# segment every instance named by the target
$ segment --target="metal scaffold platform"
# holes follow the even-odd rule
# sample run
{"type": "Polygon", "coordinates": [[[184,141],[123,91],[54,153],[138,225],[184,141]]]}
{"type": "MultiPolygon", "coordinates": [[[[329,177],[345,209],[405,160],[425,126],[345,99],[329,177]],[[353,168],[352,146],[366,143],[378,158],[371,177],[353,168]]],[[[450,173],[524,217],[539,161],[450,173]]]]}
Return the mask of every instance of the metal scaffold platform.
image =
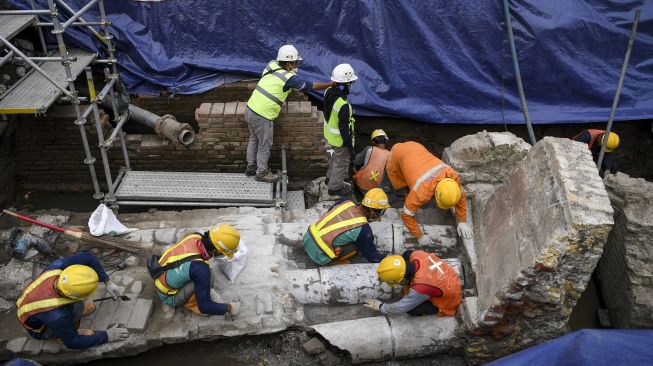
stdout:
{"type": "Polygon", "coordinates": [[[0,36],[6,39],[11,39],[34,22],[36,18],[34,15],[0,15],[0,36]]]}
{"type": "MultiPolygon", "coordinates": [[[[50,106],[62,95],[62,91],[56,86],[51,83],[41,74],[33,71],[30,75],[22,79],[10,88],[6,95],[0,102],[0,114],[24,114],[45,113],[50,106]]],[[[70,62],[70,69],[73,77],[80,75],[84,70],[88,66],[95,60],[96,54],[77,49],[68,49],[68,57],[77,60],[70,62]]],[[[65,69],[59,64],[51,62],[45,62],[41,67],[53,80],[63,87],[67,84],[67,78],[65,69]]],[[[59,57],[58,51],[54,56],[59,57]]]]}
{"type": "Polygon", "coordinates": [[[241,205],[261,207],[271,207],[276,205],[273,184],[255,181],[253,177],[248,177],[243,174],[235,173],[168,172],[138,171],[129,170],[124,176],[116,192],[116,204],[121,205],[160,206],[237,206],[241,205]]]}

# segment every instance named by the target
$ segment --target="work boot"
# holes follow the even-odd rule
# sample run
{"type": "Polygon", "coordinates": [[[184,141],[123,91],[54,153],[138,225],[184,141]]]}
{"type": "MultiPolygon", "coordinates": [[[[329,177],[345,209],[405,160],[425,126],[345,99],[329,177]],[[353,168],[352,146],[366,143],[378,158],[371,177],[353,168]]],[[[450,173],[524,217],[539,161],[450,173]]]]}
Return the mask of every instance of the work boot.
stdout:
{"type": "Polygon", "coordinates": [[[352,192],[352,188],[350,185],[344,184],[343,187],[337,190],[333,190],[329,189],[327,193],[331,196],[347,196],[351,194],[352,192]]]}
{"type": "Polygon", "coordinates": [[[260,182],[273,183],[277,182],[280,178],[278,175],[273,173],[269,170],[268,171],[262,174],[256,175],[255,180],[260,182]]]}
{"type": "Polygon", "coordinates": [[[256,171],[257,167],[256,165],[248,165],[246,169],[245,174],[247,176],[254,176],[256,175],[256,171]]]}

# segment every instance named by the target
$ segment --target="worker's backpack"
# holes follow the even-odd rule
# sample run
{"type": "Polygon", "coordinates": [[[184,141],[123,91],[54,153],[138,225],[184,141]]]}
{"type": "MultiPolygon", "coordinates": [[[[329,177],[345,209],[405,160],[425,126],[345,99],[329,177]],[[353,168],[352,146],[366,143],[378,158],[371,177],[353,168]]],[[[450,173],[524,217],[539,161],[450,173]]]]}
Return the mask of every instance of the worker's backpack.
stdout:
{"type": "Polygon", "coordinates": [[[160,256],[154,255],[150,256],[147,262],[147,268],[150,275],[153,279],[156,279],[167,271],[178,267],[183,263],[197,259],[202,259],[202,255],[196,254],[184,258],[180,260],[169,263],[163,266],[159,265],[160,256]]]}

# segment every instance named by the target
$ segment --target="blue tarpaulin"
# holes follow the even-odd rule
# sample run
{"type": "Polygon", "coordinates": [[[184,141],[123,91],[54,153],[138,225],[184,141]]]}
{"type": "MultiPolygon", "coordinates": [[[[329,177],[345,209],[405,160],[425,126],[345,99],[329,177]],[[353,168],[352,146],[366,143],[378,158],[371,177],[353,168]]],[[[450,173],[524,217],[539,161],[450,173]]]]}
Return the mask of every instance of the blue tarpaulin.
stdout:
{"type": "MultiPolygon", "coordinates": [[[[266,1],[250,0],[165,0],[158,2],[104,1],[117,45],[121,73],[132,93],[158,93],[163,89],[182,94],[201,93],[226,82],[259,75],[267,62],[275,57],[278,47],[287,43],[295,45],[304,58],[298,74],[307,80],[326,81],[335,64],[347,62],[353,66],[359,77],[352,90],[351,100],[357,114],[395,116],[435,123],[523,123],[504,22],[501,0],[488,1],[468,0],[445,1],[399,0],[266,1]]],[[[635,9],[642,8],[642,14],[616,117],[618,121],[653,118],[653,3],[649,0],[546,0],[511,0],[510,4],[522,77],[533,123],[564,123],[605,121],[608,117],[626,48],[635,9]]],[[[99,42],[78,29],[67,33],[71,42],[88,49],[98,49],[99,42]]],[[[100,19],[95,6],[84,18],[91,21],[100,19]]],[[[66,0],[76,10],[87,1],[66,0]]],[[[25,9],[29,1],[9,0],[25,9]]]]}
{"type": "Polygon", "coordinates": [[[575,332],[546,343],[536,346],[500,359],[486,365],[489,366],[548,366],[552,365],[561,366],[576,366],[627,365],[631,366],[648,365],[653,364],[653,330],[605,330],[588,329],[575,332]]]}

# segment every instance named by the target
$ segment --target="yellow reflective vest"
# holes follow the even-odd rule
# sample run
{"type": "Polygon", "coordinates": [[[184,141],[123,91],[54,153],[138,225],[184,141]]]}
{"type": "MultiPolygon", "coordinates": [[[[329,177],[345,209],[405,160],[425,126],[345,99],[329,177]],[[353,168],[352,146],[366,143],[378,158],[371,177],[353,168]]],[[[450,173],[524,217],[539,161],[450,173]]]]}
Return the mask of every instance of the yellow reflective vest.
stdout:
{"type": "Polygon", "coordinates": [[[282,68],[277,61],[270,61],[264,70],[260,79],[247,104],[251,110],[262,117],[271,120],[275,120],[278,116],[281,110],[281,106],[291,92],[291,87],[286,92],[283,89],[286,83],[291,77],[295,75],[295,71],[287,71],[282,68]]]}
{"type": "Polygon", "coordinates": [[[324,136],[329,144],[334,147],[342,147],[344,142],[339,129],[339,113],[343,107],[348,108],[349,114],[349,129],[352,141],[352,146],[354,146],[355,130],[355,121],[353,117],[353,110],[348,101],[340,97],[335,102],[331,111],[328,121],[325,121],[323,126],[324,136]]]}

